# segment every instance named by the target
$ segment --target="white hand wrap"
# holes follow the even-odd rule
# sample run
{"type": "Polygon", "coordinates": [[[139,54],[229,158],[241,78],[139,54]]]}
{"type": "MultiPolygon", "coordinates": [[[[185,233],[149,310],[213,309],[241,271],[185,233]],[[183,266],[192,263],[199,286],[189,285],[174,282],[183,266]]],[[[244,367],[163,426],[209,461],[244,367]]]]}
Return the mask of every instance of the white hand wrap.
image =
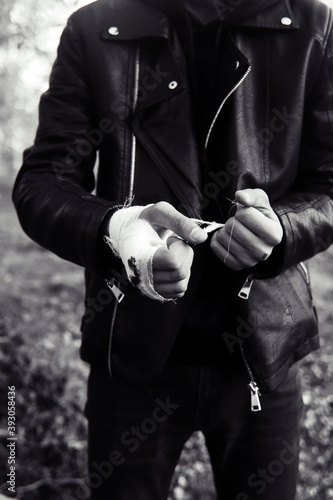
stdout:
{"type": "MultiPolygon", "coordinates": [[[[165,230],[163,237],[161,238],[148,221],[139,218],[143,210],[151,205],[145,206],[137,206],[127,207],[119,210],[111,217],[108,229],[109,235],[105,236],[105,240],[112,250],[114,254],[122,260],[129,280],[133,285],[140,290],[142,294],[150,298],[162,302],[171,301],[175,299],[166,299],[155,291],[153,281],[153,259],[156,252],[159,248],[167,248],[167,239],[172,235],[176,236],[174,232],[170,230],[165,230]]],[[[223,224],[201,221],[203,220],[192,219],[208,233],[213,231],[223,226],[223,224]]]]}
{"type": "Polygon", "coordinates": [[[169,231],[162,239],[147,220],[139,219],[140,214],[146,207],[134,206],[118,210],[111,218],[109,225],[109,236],[105,236],[105,240],[111,248],[116,256],[120,257],[124,265],[129,281],[146,296],[154,300],[165,302],[174,299],[166,299],[155,291],[153,283],[153,258],[157,250],[162,247],[167,247],[166,240],[173,233],[169,231]]]}

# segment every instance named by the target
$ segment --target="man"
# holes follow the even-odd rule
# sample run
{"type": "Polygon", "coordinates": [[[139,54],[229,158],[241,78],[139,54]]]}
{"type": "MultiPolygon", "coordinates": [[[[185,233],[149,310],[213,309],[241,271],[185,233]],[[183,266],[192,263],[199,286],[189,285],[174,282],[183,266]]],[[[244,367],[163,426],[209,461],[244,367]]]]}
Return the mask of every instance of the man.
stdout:
{"type": "Polygon", "coordinates": [[[318,346],[317,324],[305,266],[300,263],[328,247],[333,224],[332,11],[315,0],[244,0],[240,1],[182,0],[174,4],[164,0],[100,0],[72,14],[62,37],[47,92],[41,98],[39,127],[34,145],[27,151],[12,194],[24,230],[41,245],[86,269],[86,313],[82,323],[82,358],[91,364],[86,412],[89,423],[89,474],[85,487],[78,487],[77,497],[98,499],[167,499],[170,482],[184,443],[196,429],[204,433],[212,464],[217,495],[221,499],[293,500],[296,496],[300,420],[302,404],[296,362],[318,346]],[[97,150],[99,154],[95,194],[94,168],[97,150]]]}

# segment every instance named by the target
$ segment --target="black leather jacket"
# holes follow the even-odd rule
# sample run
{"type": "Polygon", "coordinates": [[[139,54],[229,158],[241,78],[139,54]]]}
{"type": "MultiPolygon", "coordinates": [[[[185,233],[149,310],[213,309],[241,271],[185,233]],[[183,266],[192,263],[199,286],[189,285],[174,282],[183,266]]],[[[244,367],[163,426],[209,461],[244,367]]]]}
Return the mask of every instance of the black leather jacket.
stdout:
{"type": "Polygon", "coordinates": [[[148,390],[158,379],[191,302],[200,271],[195,260],[188,293],[177,303],[160,304],[144,297],[121,276],[121,267],[102,240],[105,220],[133,194],[136,205],[166,200],[188,215],[198,217],[210,199],[217,200],[223,218],[227,218],[226,197],[233,199],[236,189],[259,187],[266,191],[284,229],[284,239],[268,261],[247,272],[232,272],[228,283],[232,304],[233,327],[223,334],[231,350],[241,347],[247,367],[263,391],[274,389],[282,380],[291,364],[319,346],[316,318],[306,271],[299,263],[328,248],[332,241],[333,217],[333,76],[332,13],[326,6],[313,0],[244,0],[247,15],[235,19],[233,10],[220,2],[221,15],[228,26],[221,35],[223,43],[217,94],[213,96],[204,144],[199,145],[193,129],[192,116],[193,112],[183,51],[171,24],[161,11],[138,0],[100,0],[81,9],[72,15],[63,34],[50,80],[50,88],[41,98],[39,127],[34,145],[25,152],[23,165],[16,180],[13,197],[22,226],[30,237],[59,256],[86,268],[86,314],[82,323],[82,358],[92,363],[107,364],[113,375],[148,390]],[[112,276],[123,284],[125,299],[119,304],[106,286],[105,279],[112,276]],[[223,169],[208,172],[208,179],[202,186],[201,171],[202,152],[223,169]],[[237,297],[248,273],[255,279],[248,300],[237,297]],[[96,193],[94,170],[97,150],[98,154],[96,193]]]}

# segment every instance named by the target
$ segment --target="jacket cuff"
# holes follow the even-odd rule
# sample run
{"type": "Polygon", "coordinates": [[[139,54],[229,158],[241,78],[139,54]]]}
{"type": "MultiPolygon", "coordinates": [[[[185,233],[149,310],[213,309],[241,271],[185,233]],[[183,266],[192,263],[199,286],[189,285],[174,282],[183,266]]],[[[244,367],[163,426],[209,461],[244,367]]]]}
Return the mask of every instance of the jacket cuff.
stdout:
{"type": "Polygon", "coordinates": [[[252,273],[256,279],[268,279],[276,277],[280,274],[288,267],[286,263],[287,251],[287,241],[289,237],[290,228],[290,224],[286,228],[286,220],[280,216],[277,212],[275,212],[278,217],[283,230],[283,236],[282,240],[273,250],[271,254],[267,260],[259,263],[254,266],[251,270],[252,273]]]}
{"type": "MultiPolygon", "coordinates": [[[[98,232],[96,238],[96,244],[94,262],[93,266],[95,271],[106,279],[111,279],[115,273],[119,273],[123,267],[120,259],[116,257],[109,246],[104,240],[104,238],[108,233],[108,228],[112,215],[119,209],[124,206],[118,206],[110,208],[102,214],[102,218],[99,222],[98,227],[98,232]]],[[[99,217],[97,213],[95,217],[99,217]]]]}

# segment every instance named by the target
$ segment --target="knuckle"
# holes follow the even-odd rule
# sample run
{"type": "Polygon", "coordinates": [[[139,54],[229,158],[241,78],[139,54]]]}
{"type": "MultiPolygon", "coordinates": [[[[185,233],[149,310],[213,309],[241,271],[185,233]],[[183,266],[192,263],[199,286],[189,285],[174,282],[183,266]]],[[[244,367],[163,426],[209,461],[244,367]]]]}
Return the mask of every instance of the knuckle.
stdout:
{"type": "Polygon", "coordinates": [[[220,258],[223,258],[225,253],[226,249],[225,245],[223,243],[223,239],[222,238],[218,239],[216,238],[211,240],[210,247],[215,254],[220,258]]]}
{"type": "Polygon", "coordinates": [[[254,218],[256,215],[256,209],[252,207],[240,207],[237,212],[235,216],[236,220],[244,225],[248,226],[249,225],[254,224],[254,218]]]}
{"type": "Polygon", "coordinates": [[[176,259],[173,259],[172,270],[173,268],[173,273],[176,278],[177,279],[181,270],[182,265],[181,267],[180,261],[179,263],[176,259]]]}
{"type": "Polygon", "coordinates": [[[269,235],[269,239],[268,243],[270,246],[270,248],[271,250],[282,241],[282,236],[281,238],[279,234],[277,234],[274,233],[269,235]]]}
{"type": "Polygon", "coordinates": [[[175,220],[175,226],[176,232],[178,235],[178,231],[181,235],[185,229],[186,230],[189,221],[188,220],[185,216],[179,215],[175,220]]]}
{"type": "Polygon", "coordinates": [[[175,286],[175,293],[180,294],[184,294],[186,292],[187,288],[187,280],[181,280],[183,281],[179,281],[175,286]]]}
{"type": "Polygon", "coordinates": [[[157,211],[161,213],[163,213],[169,210],[171,206],[168,202],[164,201],[159,201],[161,202],[157,202],[154,206],[157,211]]]}
{"type": "Polygon", "coordinates": [[[260,188],[255,188],[255,190],[254,190],[257,197],[260,199],[267,201],[269,200],[268,196],[266,192],[260,188]]]}
{"type": "Polygon", "coordinates": [[[215,245],[216,247],[223,244],[226,240],[228,237],[229,233],[228,228],[224,228],[216,233],[215,234],[211,241],[211,243],[215,245]]]}
{"type": "Polygon", "coordinates": [[[228,219],[225,224],[225,227],[218,231],[219,234],[224,234],[226,230],[227,231],[230,232],[235,222],[235,216],[233,216],[228,219]]]}
{"type": "Polygon", "coordinates": [[[181,294],[185,294],[185,290],[178,285],[178,282],[176,285],[175,283],[172,289],[172,295],[173,297],[177,296],[181,294]]]}
{"type": "Polygon", "coordinates": [[[185,270],[185,269],[182,268],[178,270],[177,275],[178,280],[182,281],[183,280],[187,279],[187,274],[185,270]]]}

